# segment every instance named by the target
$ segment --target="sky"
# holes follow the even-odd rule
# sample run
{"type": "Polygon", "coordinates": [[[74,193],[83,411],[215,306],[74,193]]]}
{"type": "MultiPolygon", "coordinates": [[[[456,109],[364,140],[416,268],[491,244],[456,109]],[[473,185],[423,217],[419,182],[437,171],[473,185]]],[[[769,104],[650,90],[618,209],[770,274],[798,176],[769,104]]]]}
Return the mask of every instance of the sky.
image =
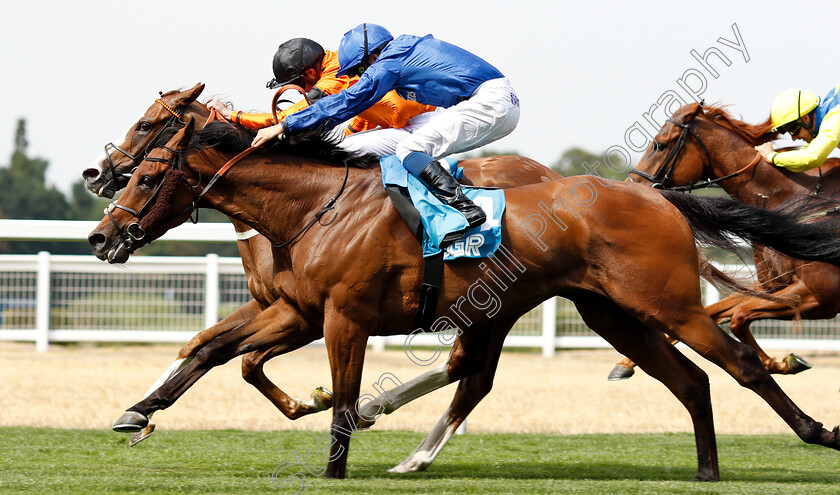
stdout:
{"type": "Polygon", "coordinates": [[[498,1],[319,1],[308,4],[268,1],[170,0],[66,2],[33,0],[0,3],[0,64],[3,113],[0,117],[0,167],[9,164],[17,119],[26,118],[30,156],[48,159],[47,181],[66,193],[108,142],[116,140],[151,105],[160,92],[206,83],[201,102],[216,96],[232,102],[238,110],[268,111],[273,92],[264,86],[271,77],[271,60],[277,45],[293,37],[308,37],[335,51],[344,32],[363,22],[382,24],[394,34],[428,34],[460,46],[484,58],[509,77],[523,107],[519,124],[514,133],[484,149],[517,152],[550,166],[568,148],[577,147],[599,154],[610,148],[614,164],[628,155],[634,162],[641,155],[632,148],[641,146],[676,102],[701,98],[710,103],[724,103],[746,122],[764,121],[775,94],[792,87],[808,89],[821,96],[840,81],[832,22],[840,13],[840,4],[831,2],[637,1],[630,2],[498,1]]]}

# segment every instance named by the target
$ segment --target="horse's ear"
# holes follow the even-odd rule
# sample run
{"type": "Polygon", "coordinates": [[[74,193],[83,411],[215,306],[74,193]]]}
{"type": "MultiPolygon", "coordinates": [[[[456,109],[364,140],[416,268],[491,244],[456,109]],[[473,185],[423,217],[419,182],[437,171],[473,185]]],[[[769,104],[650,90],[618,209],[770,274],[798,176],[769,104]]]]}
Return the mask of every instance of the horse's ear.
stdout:
{"type": "Polygon", "coordinates": [[[704,102],[702,101],[699,103],[692,103],[687,105],[682,108],[678,115],[676,120],[684,124],[690,122],[696,118],[698,114],[702,112],[704,102]]]}
{"type": "Polygon", "coordinates": [[[183,131],[183,135],[181,139],[181,146],[183,146],[191,140],[194,133],[195,127],[195,122],[194,118],[190,118],[185,127],[183,131]]]}
{"type": "Polygon", "coordinates": [[[190,96],[184,101],[184,104],[190,103],[196,100],[203,91],[205,87],[205,84],[199,82],[192,88],[185,92],[190,96]]]}
{"type": "Polygon", "coordinates": [[[176,108],[187,105],[195,101],[205,88],[205,84],[199,83],[187,90],[178,92],[173,98],[169,105],[176,108]]]}

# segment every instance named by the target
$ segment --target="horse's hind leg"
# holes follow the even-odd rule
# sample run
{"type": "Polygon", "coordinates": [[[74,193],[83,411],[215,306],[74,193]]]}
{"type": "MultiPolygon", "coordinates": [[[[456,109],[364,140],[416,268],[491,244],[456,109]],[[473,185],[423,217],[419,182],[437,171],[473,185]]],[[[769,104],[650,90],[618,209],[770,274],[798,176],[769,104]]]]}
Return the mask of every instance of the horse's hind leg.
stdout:
{"type": "MultiPolygon", "coordinates": [[[[491,350],[491,340],[493,347],[503,343],[504,337],[518,318],[518,316],[508,319],[494,320],[480,324],[475,324],[459,335],[454,344],[447,362],[389,390],[368,403],[360,412],[360,426],[367,427],[373,424],[380,415],[387,414],[420,397],[449,384],[477,374],[486,369],[486,363],[492,361],[494,371],[499,351],[491,350]],[[501,334],[501,341],[496,337],[491,337],[497,333],[501,334]]],[[[475,401],[470,410],[487,392],[467,401],[475,401]]],[[[492,385],[492,374],[488,383],[492,385]]],[[[411,352],[409,343],[408,352],[411,352]]]]}
{"type": "MultiPolygon", "coordinates": [[[[632,360],[625,357],[624,359],[618,362],[608,376],[608,381],[617,381],[627,379],[633,376],[635,372],[636,363],[632,360]]],[[[680,341],[669,337],[670,342],[675,345],[680,341]]]]}
{"type": "Polygon", "coordinates": [[[694,481],[719,481],[719,472],[708,377],[704,372],[676,349],[662,333],[646,326],[625,312],[614,303],[604,297],[590,293],[574,295],[573,301],[586,324],[609,342],[620,352],[634,361],[651,376],[663,383],[677,398],[689,412],[694,427],[698,461],[698,469],[694,481]]]}
{"type": "MultiPolygon", "coordinates": [[[[778,301],[774,301],[738,294],[727,297],[706,307],[706,311],[715,322],[720,323],[730,322],[730,330],[740,341],[754,349],[763,365],[770,373],[793,374],[812,368],[808,362],[795,354],[789,354],[780,362],[771,357],[760,347],[750,329],[750,325],[753,321],[765,319],[792,320],[796,318],[798,313],[818,309],[821,305],[811,290],[800,281],[773,294],[775,295],[801,301],[796,308],[778,301]]],[[[629,359],[625,359],[617,364],[608,377],[610,381],[626,379],[633,375],[634,362],[629,359]]],[[[678,342],[675,338],[672,343],[678,342]]]]}
{"type": "Polygon", "coordinates": [[[678,321],[667,322],[667,319],[659,320],[678,338],[705,358],[721,367],[741,385],[752,390],[764,399],[803,441],[840,450],[840,430],[837,426],[833,431],[828,431],[806,414],[785,394],[762,364],[753,349],[729,336],[704,312],[687,309],[678,321]]]}
{"type": "MultiPolygon", "coordinates": [[[[508,319],[497,321],[493,326],[489,334],[484,336],[488,341],[488,347],[483,370],[479,373],[461,379],[452,402],[443,415],[427,436],[408,458],[398,465],[390,469],[389,472],[396,473],[423,471],[429,467],[454,433],[478,403],[490,392],[505,338],[510,329],[520,315],[508,319]]],[[[455,346],[461,346],[461,341],[457,340],[455,346]]]]}

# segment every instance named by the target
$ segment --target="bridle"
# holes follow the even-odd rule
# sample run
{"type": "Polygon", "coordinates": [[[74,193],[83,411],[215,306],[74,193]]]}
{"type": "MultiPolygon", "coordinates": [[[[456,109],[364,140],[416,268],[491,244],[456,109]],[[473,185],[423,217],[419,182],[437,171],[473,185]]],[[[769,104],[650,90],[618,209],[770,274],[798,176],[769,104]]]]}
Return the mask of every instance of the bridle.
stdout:
{"type": "Polygon", "coordinates": [[[174,109],[163,101],[160,97],[154,101],[159,104],[172,115],[155,134],[140,154],[134,155],[111,142],[107,143],[104,147],[105,154],[108,165],[108,169],[111,173],[111,181],[116,183],[118,177],[130,178],[133,172],[142,161],[151,149],[154,149],[157,141],[161,134],[178,123],[183,125],[187,123],[183,119],[184,110],[181,108],[174,109]],[[131,171],[118,176],[115,166],[111,157],[112,151],[118,151],[132,161],[133,166],[131,171]]]}
{"type": "MultiPolygon", "coordinates": [[[[142,220],[158,197],[161,189],[166,180],[165,176],[158,184],[153,193],[138,211],[113,201],[104,211],[107,215],[118,232],[120,237],[126,245],[129,252],[133,252],[132,247],[133,242],[143,239],[147,233],[141,226],[142,220]],[[115,209],[122,209],[135,217],[137,221],[130,224],[124,229],[117,223],[112,213],[115,209]]],[[[197,224],[198,218],[192,219],[192,213],[198,211],[198,203],[213,186],[231,167],[257,149],[253,147],[249,147],[235,156],[218,170],[188,206],[169,216],[169,218],[176,218],[188,212],[190,213],[190,220],[197,224]]],[[[345,159],[344,163],[345,172],[342,184],[339,190],[319,211],[314,214],[312,219],[295,234],[286,241],[279,244],[273,244],[274,248],[282,248],[290,244],[301,236],[325,214],[335,208],[335,203],[345,190],[349,175],[349,165],[345,159]]],[[[175,167],[175,160],[182,155],[183,149],[173,150],[165,146],[158,146],[172,154],[172,158],[143,157],[145,161],[166,163],[170,165],[170,170],[175,167]]],[[[214,109],[209,117],[208,123],[218,117],[214,109]]],[[[184,178],[191,191],[195,187],[184,178]]]]}
{"type": "MultiPolygon", "coordinates": [[[[151,195],[139,210],[135,210],[127,206],[118,203],[116,200],[112,202],[105,208],[104,213],[107,215],[118,232],[120,237],[127,245],[129,252],[134,251],[131,249],[133,242],[141,240],[146,237],[146,232],[141,226],[141,222],[157,199],[166,180],[165,176],[158,184],[151,195]],[[127,212],[136,218],[136,221],[131,223],[123,229],[114,218],[113,213],[114,209],[120,209],[127,212]]],[[[160,147],[172,153],[173,158],[167,158],[145,157],[144,160],[152,162],[167,163],[170,167],[170,171],[174,166],[176,157],[180,156],[180,150],[173,150],[165,146],[160,147]]],[[[176,214],[180,215],[183,211],[176,214]]]]}
{"type": "Polygon", "coordinates": [[[687,123],[682,123],[671,119],[666,121],[682,129],[675,145],[669,152],[664,162],[654,174],[635,169],[630,170],[628,174],[635,174],[651,182],[652,187],[659,189],[666,189],[674,191],[688,192],[713,186],[721,182],[736,177],[762,160],[761,154],[757,152],[753,160],[746,166],[726,176],[711,179],[711,161],[710,153],[695,129],[694,120],[687,123]],[[680,154],[684,148],[689,136],[694,137],[700,145],[707,159],[703,164],[703,168],[707,173],[707,178],[681,186],[665,187],[664,185],[670,178],[679,160],[680,154]]]}
{"type": "MultiPolygon", "coordinates": [[[[703,165],[704,169],[706,168],[711,169],[711,159],[708,150],[700,137],[696,132],[693,125],[693,121],[685,124],[672,119],[666,121],[682,129],[674,147],[669,150],[664,162],[654,174],[635,169],[630,170],[629,174],[635,174],[651,182],[653,187],[659,189],[665,189],[664,185],[670,178],[679,160],[680,155],[685,146],[689,136],[693,136],[700,145],[706,156],[706,161],[703,165]]],[[[692,189],[693,183],[688,186],[680,186],[684,188],[692,189]]],[[[679,190],[677,187],[668,189],[679,190]]]]}

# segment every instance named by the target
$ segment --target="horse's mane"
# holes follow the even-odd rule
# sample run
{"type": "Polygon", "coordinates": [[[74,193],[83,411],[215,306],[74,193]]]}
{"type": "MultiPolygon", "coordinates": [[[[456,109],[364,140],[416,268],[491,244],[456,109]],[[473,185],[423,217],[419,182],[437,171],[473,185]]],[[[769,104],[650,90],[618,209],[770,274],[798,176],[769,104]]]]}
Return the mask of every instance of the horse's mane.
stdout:
{"type": "MultiPolygon", "coordinates": [[[[343,167],[345,162],[350,167],[366,169],[371,168],[376,164],[376,157],[369,155],[358,155],[350,153],[339,148],[334,144],[326,141],[322,138],[322,131],[317,131],[303,133],[284,140],[272,140],[271,144],[265,146],[261,153],[287,154],[324,161],[328,164],[343,167]]],[[[226,122],[212,122],[204,127],[193,140],[193,145],[198,149],[215,149],[221,151],[239,152],[248,148],[256,134],[253,130],[226,122]]]]}
{"type": "Polygon", "coordinates": [[[734,132],[743,137],[754,146],[775,140],[779,137],[779,133],[774,131],[770,117],[765,121],[758,124],[748,124],[734,117],[722,106],[709,105],[703,108],[705,116],[716,123],[734,132]]]}
{"type": "Polygon", "coordinates": [[[163,146],[171,140],[181,129],[176,126],[165,126],[161,131],[147,146],[145,151],[147,152],[155,148],[163,146]]]}

